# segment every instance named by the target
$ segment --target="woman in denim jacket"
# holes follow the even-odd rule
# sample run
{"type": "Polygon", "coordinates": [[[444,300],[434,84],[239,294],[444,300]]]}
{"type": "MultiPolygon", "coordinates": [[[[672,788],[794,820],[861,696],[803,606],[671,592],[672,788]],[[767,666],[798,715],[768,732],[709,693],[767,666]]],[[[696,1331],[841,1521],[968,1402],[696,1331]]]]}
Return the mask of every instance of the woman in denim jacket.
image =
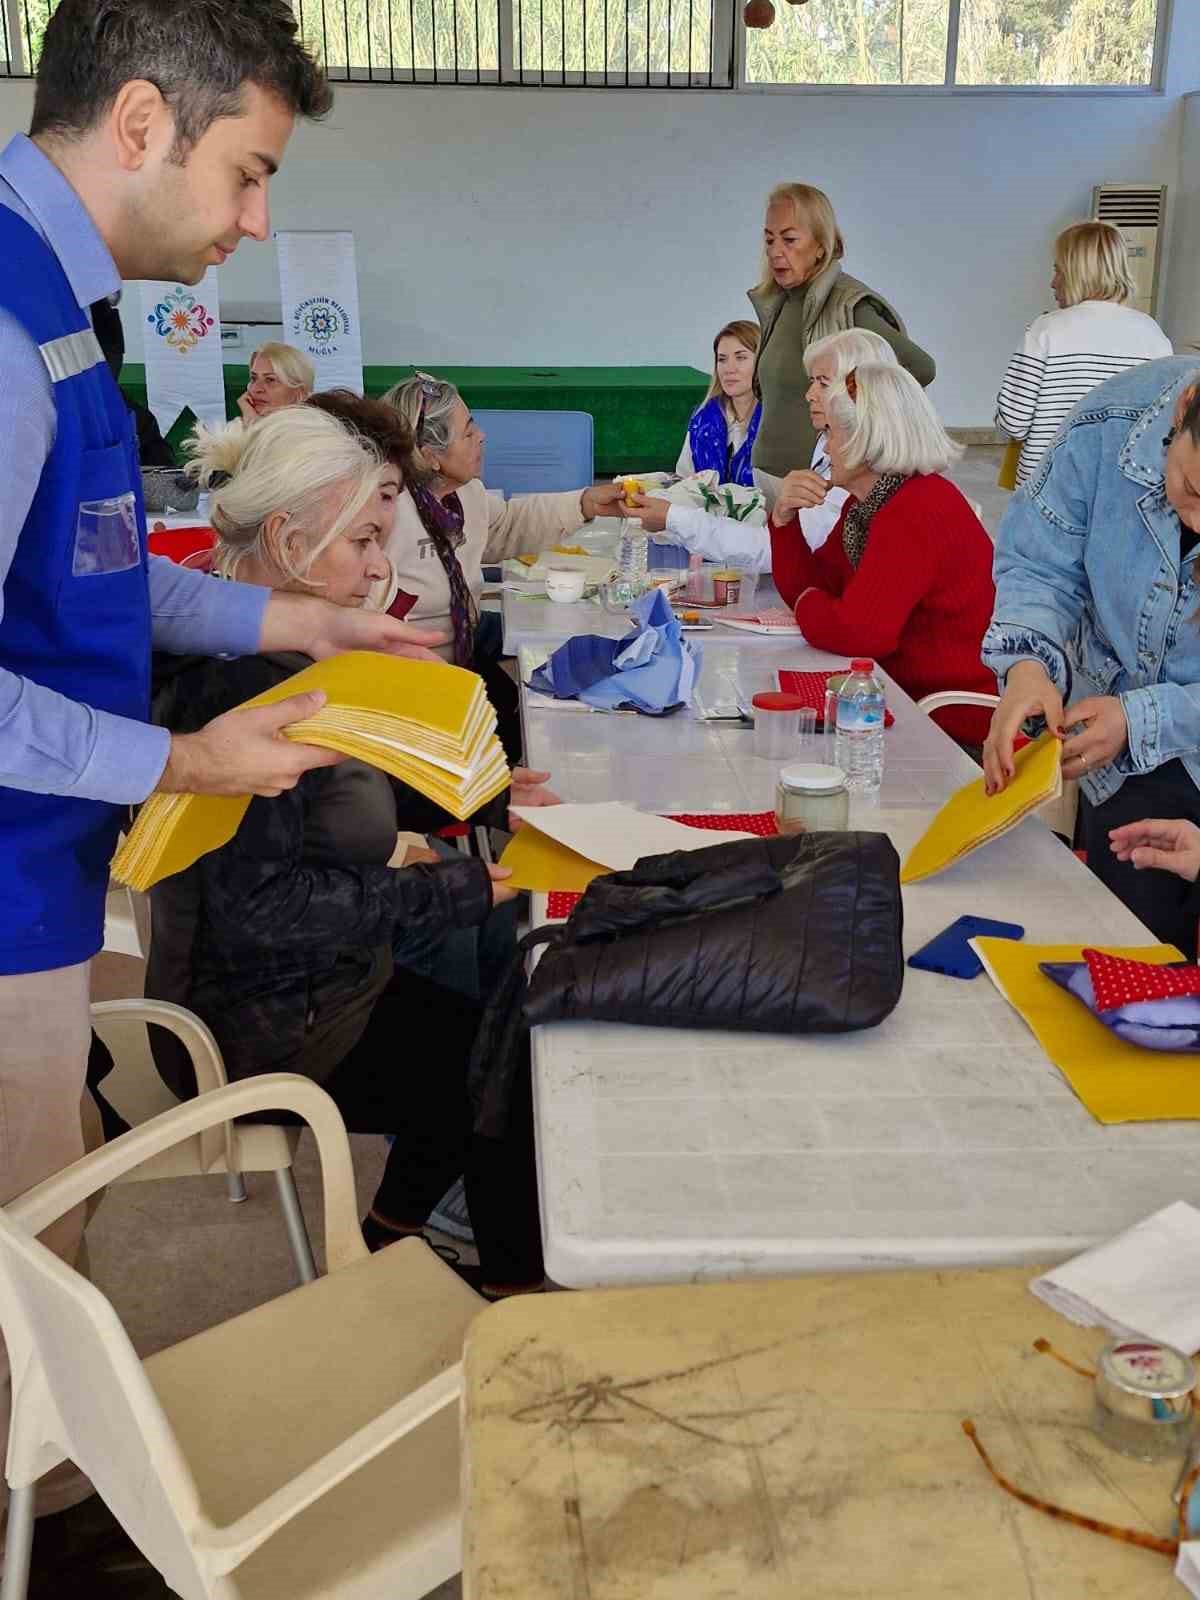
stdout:
{"type": "Polygon", "coordinates": [[[1013,775],[1012,741],[1024,723],[1046,724],[1064,734],[1063,773],[1081,782],[1081,825],[1089,866],[1158,937],[1194,951],[1196,932],[1189,886],[1163,870],[1142,871],[1114,853],[1109,831],[1149,817],[1184,817],[1200,823],[1200,595],[1192,564],[1200,536],[1200,371],[1192,358],[1170,358],[1142,365],[1103,384],[1083,399],[1026,488],[1016,493],[999,530],[995,562],[996,604],[982,654],[1004,688],[983,754],[989,792],[1001,790],[1013,775]]]}

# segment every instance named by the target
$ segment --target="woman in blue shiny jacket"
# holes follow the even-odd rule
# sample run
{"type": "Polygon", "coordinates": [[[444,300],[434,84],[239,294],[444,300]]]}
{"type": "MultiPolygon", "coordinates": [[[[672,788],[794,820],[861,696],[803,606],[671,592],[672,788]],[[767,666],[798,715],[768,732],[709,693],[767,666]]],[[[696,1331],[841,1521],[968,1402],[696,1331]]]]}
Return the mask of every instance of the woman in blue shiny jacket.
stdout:
{"type": "Polygon", "coordinates": [[[1194,359],[1170,358],[1136,367],[1096,388],[1080,403],[1027,487],[1015,494],[999,530],[995,563],[996,603],[982,655],[1004,688],[983,754],[989,791],[1001,790],[1011,778],[1013,738],[1026,722],[1063,733],[1063,776],[1080,780],[1082,833],[1089,865],[1156,935],[1194,954],[1197,934],[1188,884],[1161,870],[1142,871],[1113,852],[1111,830],[1150,817],[1183,817],[1200,823],[1200,594],[1192,562],[1200,542],[1200,372],[1194,359]]]}

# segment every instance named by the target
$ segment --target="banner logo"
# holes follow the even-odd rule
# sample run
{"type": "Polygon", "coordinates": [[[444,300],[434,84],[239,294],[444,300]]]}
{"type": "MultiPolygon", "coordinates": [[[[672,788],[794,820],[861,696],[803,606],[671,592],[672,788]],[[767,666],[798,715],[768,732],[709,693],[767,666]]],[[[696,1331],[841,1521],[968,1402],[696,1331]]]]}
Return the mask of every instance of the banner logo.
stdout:
{"type": "Polygon", "coordinates": [[[329,356],[337,353],[340,340],[350,332],[350,315],[338,301],[330,297],[316,296],[301,301],[295,308],[292,319],[293,337],[298,339],[302,337],[310,353],[317,356],[329,356]]]}
{"type": "Polygon", "coordinates": [[[214,319],[190,291],[182,286],[175,286],[157,303],[147,319],[157,334],[168,346],[182,355],[189,354],[214,325],[214,319]]]}

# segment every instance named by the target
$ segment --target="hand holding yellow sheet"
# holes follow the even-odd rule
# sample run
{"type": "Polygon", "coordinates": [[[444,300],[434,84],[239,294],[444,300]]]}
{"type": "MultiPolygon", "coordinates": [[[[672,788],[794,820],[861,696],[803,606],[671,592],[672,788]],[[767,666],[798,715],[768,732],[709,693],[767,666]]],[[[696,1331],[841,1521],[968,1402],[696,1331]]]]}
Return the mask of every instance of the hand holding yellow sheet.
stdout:
{"type": "MultiPolygon", "coordinates": [[[[317,713],[282,730],[287,738],[336,750],[387,772],[433,800],[461,821],[506,789],[510,775],[495,730],[495,714],[478,675],[440,662],[410,659],[373,652],[350,652],[317,662],[245,703],[245,708],[271,705],[303,691],[323,689],[328,699],[317,713]]],[[[233,839],[251,798],[188,794],[155,794],[147,801],[111,865],[114,878],[142,891],[233,839]]]]}
{"type": "Polygon", "coordinates": [[[1004,791],[991,797],[986,794],[982,777],[964,786],[944,805],[909,855],[901,870],[901,883],[911,883],[936,874],[1017,826],[1028,814],[1061,794],[1061,741],[1049,731],[1014,755],[1015,776],[1004,791]]]}

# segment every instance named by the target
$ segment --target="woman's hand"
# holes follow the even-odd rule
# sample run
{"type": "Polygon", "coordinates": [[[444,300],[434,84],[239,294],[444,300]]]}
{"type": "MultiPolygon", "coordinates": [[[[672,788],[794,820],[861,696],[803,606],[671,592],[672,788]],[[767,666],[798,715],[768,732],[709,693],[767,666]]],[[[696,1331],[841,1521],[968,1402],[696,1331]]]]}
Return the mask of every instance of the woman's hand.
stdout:
{"type": "MultiPolygon", "coordinates": [[[[552,775],[548,772],[540,772],[522,767],[512,768],[511,779],[510,806],[531,807],[551,806],[561,804],[561,798],[545,786],[552,775]]],[[[523,820],[509,809],[509,830],[515,834],[523,825],[523,820]]]]}
{"type": "Polygon", "coordinates": [[[244,423],[249,424],[257,420],[258,414],[251,404],[248,392],[239,397],[237,403],[241,419],[244,423]]]}
{"type": "Polygon", "coordinates": [[[983,752],[986,794],[993,795],[1003,791],[1014,776],[1013,743],[1024,722],[1034,716],[1043,715],[1049,727],[1058,734],[1062,733],[1063,713],[1062,698],[1040,662],[1025,660],[1017,663],[1008,674],[1005,692],[993,715],[983,752]]]}
{"type": "Polygon", "coordinates": [[[1155,819],[1134,822],[1110,831],[1110,847],[1119,860],[1130,862],[1138,869],[1153,868],[1170,872],[1188,881],[1195,882],[1200,873],[1200,828],[1186,819],[1163,820],[1155,819]]]}
{"type": "Polygon", "coordinates": [[[1078,731],[1073,731],[1065,740],[1062,753],[1064,775],[1075,779],[1110,764],[1128,745],[1128,725],[1120,698],[1113,696],[1092,696],[1067,708],[1064,721],[1073,729],[1082,724],[1078,731]]]}
{"type": "Polygon", "coordinates": [[[512,876],[512,870],[496,865],[489,865],[487,869],[491,882],[493,908],[515,899],[521,891],[506,884],[505,880],[512,876]]]}
{"type": "Polygon", "coordinates": [[[784,477],[773,508],[772,519],[777,525],[782,525],[792,519],[799,510],[811,508],[823,504],[830,484],[817,473],[807,469],[792,471],[784,477]]]}
{"type": "Polygon", "coordinates": [[[658,533],[666,530],[671,503],[665,499],[638,494],[634,496],[628,513],[637,517],[646,533],[658,533]]]}
{"type": "Polygon", "coordinates": [[[624,515],[625,499],[623,484],[614,483],[594,486],[584,490],[581,496],[581,514],[587,522],[600,515],[624,515]]]}

